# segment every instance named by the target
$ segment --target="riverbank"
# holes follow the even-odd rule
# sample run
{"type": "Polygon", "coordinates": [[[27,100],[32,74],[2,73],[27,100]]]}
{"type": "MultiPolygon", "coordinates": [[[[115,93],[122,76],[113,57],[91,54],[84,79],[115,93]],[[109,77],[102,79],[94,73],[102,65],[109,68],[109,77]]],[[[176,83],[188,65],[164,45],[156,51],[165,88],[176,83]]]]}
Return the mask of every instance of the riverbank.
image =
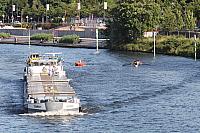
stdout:
{"type": "MultiPolygon", "coordinates": [[[[189,57],[194,57],[195,48],[194,47],[195,39],[193,38],[186,38],[183,36],[164,36],[158,35],[156,38],[156,53],[161,54],[171,55],[189,57]]],[[[112,46],[111,47],[112,50],[119,50],[128,51],[139,52],[143,52],[152,53],[153,51],[153,38],[141,38],[143,39],[139,39],[131,43],[127,44],[114,45],[112,46]]],[[[200,45],[200,39],[197,39],[196,42],[197,46],[196,48],[197,54],[197,58],[200,58],[200,48],[199,43],[200,45]]]]}
{"type": "MultiPolygon", "coordinates": [[[[80,38],[81,42],[80,43],[72,44],[63,43],[59,43],[56,41],[49,41],[41,42],[38,40],[31,40],[30,44],[32,45],[39,46],[47,46],[58,47],[75,48],[81,48],[96,49],[96,39],[90,38],[80,38]]],[[[8,44],[25,45],[29,45],[29,37],[27,36],[12,36],[8,38],[4,38],[0,40],[0,44],[8,44]]],[[[107,48],[106,41],[105,39],[99,39],[99,49],[103,49],[107,48]]],[[[59,39],[57,38],[53,39],[55,40],[59,39]]]]}

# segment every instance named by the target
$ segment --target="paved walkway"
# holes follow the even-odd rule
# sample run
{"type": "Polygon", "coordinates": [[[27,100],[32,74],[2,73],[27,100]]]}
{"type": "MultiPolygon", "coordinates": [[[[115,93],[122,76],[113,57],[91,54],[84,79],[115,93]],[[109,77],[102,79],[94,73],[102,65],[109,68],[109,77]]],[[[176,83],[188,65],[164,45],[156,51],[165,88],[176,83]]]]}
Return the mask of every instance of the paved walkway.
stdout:
{"type": "MultiPolygon", "coordinates": [[[[42,43],[38,40],[31,40],[30,44],[32,45],[43,46],[47,46],[60,47],[64,47],[81,48],[86,48],[95,49],[96,47],[96,39],[90,38],[80,38],[81,42],[76,44],[59,43],[51,41],[44,42],[42,43]]],[[[3,44],[14,44],[25,45],[29,45],[29,38],[26,36],[12,36],[12,37],[5,39],[0,39],[0,43],[3,44]]],[[[102,49],[106,48],[106,39],[99,39],[99,48],[102,49]]]]}

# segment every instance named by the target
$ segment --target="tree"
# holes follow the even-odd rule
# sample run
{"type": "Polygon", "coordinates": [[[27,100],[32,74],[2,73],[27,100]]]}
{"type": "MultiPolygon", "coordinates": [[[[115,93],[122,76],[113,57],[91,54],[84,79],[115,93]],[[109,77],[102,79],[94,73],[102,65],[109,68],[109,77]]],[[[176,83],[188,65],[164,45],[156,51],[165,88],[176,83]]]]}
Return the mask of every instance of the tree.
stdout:
{"type": "Polygon", "coordinates": [[[156,29],[159,24],[160,18],[160,8],[159,4],[150,2],[134,2],[132,3],[123,3],[113,9],[112,13],[113,17],[112,15],[113,20],[108,23],[109,27],[106,32],[110,35],[111,36],[109,36],[112,42],[119,43],[126,43],[131,41],[132,40],[142,36],[144,31],[151,31],[156,29]]]}
{"type": "Polygon", "coordinates": [[[198,23],[200,27],[200,0],[195,0],[189,4],[189,9],[193,11],[193,15],[196,19],[197,25],[198,27],[198,23]]]}
{"type": "Polygon", "coordinates": [[[195,23],[196,20],[193,15],[193,11],[190,10],[186,10],[186,13],[184,14],[185,18],[185,29],[193,30],[194,29],[196,24],[195,23]]]}
{"type": "Polygon", "coordinates": [[[1,17],[4,13],[4,16],[6,14],[6,10],[8,7],[7,8],[8,1],[6,0],[0,0],[0,15],[1,17]]]}
{"type": "Polygon", "coordinates": [[[177,24],[176,19],[176,15],[173,13],[171,8],[169,7],[165,7],[167,8],[163,9],[163,12],[161,22],[161,29],[165,31],[169,31],[177,29],[176,28],[176,22],[177,24]]]}

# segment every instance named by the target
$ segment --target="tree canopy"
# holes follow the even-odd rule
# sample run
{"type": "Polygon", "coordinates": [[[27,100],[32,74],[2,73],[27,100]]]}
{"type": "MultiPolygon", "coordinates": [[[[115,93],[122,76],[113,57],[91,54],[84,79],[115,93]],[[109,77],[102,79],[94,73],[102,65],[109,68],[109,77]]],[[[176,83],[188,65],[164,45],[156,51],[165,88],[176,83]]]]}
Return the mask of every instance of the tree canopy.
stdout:
{"type": "MultiPolygon", "coordinates": [[[[41,22],[43,18],[44,20],[46,15],[49,20],[49,21],[60,18],[66,18],[75,17],[79,15],[79,11],[77,9],[77,4],[79,0],[0,0],[0,18],[2,19],[4,14],[4,18],[6,22],[10,22],[12,17],[13,16],[17,21],[21,20],[21,18],[26,19],[26,16],[29,16],[29,18],[32,18],[32,21],[41,22]],[[47,12],[46,4],[49,4],[49,9],[47,12]],[[14,12],[11,5],[15,5],[15,10],[14,12]]],[[[104,0],[80,0],[81,5],[80,13],[80,17],[87,17],[93,14],[93,16],[99,17],[103,17],[104,11],[104,0]]],[[[105,0],[108,4],[107,3],[108,7],[105,14],[109,16],[109,11],[113,9],[112,8],[116,6],[116,4],[115,0],[105,0]]]]}
{"type": "Polygon", "coordinates": [[[107,34],[113,43],[122,43],[122,42],[126,43],[136,39],[141,36],[146,31],[150,31],[161,30],[165,31],[184,30],[182,29],[188,30],[192,30],[195,28],[196,24],[199,19],[200,4],[200,0],[121,0],[116,7],[115,6],[111,12],[112,18],[108,23],[108,28],[106,32],[106,36],[107,34]]]}

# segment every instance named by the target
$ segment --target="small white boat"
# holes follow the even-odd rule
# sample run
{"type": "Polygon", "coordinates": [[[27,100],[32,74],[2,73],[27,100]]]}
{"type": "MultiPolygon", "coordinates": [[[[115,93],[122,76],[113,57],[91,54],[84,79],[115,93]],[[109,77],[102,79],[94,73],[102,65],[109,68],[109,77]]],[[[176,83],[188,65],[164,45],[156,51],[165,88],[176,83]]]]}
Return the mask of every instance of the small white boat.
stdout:
{"type": "Polygon", "coordinates": [[[26,67],[24,69],[24,98],[25,96],[24,104],[25,108],[30,112],[34,112],[43,111],[43,112],[50,111],[63,111],[76,113],[80,112],[80,99],[77,98],[74,89],[70,86],[69,81],[71,80],[67,79],[65,71],[63,69],[63,60],[60,56],[60,53],[47,53],[43,55],[41,55],[37,53],[32,53],[28,58],[26,63],[26,67]]]}

